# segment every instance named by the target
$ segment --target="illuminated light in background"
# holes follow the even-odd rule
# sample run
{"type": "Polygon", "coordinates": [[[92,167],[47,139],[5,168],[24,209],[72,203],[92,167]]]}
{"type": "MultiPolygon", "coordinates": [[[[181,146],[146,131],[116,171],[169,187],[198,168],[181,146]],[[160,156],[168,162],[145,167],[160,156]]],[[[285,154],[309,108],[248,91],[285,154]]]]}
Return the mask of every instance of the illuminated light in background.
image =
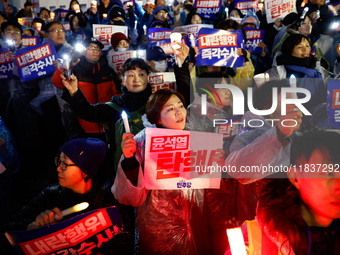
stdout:
{"type": "MultiPolygon", "coordinates": [[[[297,81],[295,75],[292,74],[289,78],[290,87],[292,88],[296,88],[297,87],[296,84],[297,81]]],[[[291,92],[291,99],[296,99],[298,98],[296,92],[291,92]]]]}
{"type": "Polygon", "coordinates": [[[231,253],[233,255],[247,255],[246,249],[242,232],[240,227],[236,227],[238,228],[227,229],[227,236],[228,236],[231,253]]]}
{"type": "Polygon", "coordinates": [[[81,52],[84,50],[84,46],[80,43],[77,43],[75,46],[76,51],[81,52]]]}

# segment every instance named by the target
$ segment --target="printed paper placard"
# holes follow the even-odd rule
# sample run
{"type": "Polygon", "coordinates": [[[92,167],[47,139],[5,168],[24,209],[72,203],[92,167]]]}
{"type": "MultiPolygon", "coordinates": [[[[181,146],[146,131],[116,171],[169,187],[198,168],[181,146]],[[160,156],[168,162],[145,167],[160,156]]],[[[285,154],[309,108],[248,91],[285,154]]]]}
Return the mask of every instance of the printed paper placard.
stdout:
{"type": "Polygon", "coordinates": [[[157,44],[160,44],[161,42],[162,41],[170,39],[170,34],[172,33],[172,29],[162,28],[150,28],[148,31],[148,46],[156,46],[156,43],[157,44]]]}
{"type": "Polygon", "coordinates": [[[217,149],[222,148],[223,144],[222,134],[210,133],[159,128],[146,128],[146,136],[144,174],[144,180],[146,189],[165,190],[181,189],[185,188],[196,189],[201,189],[205,188],[218,189],[220,185],[221,172],[215,171],[204,172],[204,167],[208,167],[216,169],[216,163],[211,162],[217,149]]]}
{"type": "Polygon", "coordinates": [[[327,112],[330,125],[335,128],[340,128],[340,80],[328,79],[327,92],[327,112]]]}
{"type": "Polygon", "coordinates": [[[279,18],[283,19],[286,15],[292,12],[296,12],[295,0],[265,0],[266,14],[267,20],[267,24],[275,22],[276,19],[279,18]]]}
{"type": "Polygon", "coordinates": [[[30,27],[31,22],[32,24],[33,18],[34,17],[20,17],[22,18],[18,18],[18,22],[20,25],[30,27]]]}
{"type": "Polygon", "coordinates": [[[223,140],[225,141],[234,138],[239,131],[241,130],[242,126],[243,125],[232,125],[232,123],[239,122],[240,122],[243,116],[241,115],[235,115],[237,116],[230,117],[225,119],[227,124],[220,124],[216,125],[215,129],[215,133],[219,133],[223,135],[223,140]]]}
{"type": "Polygon", "coordinates": [[[18,70],[19,76],[22,82],[28,81],[48,75],[53,74],[56,69],[53,65],[53,63],[58,57],[54,46],[52,42],[44,44],[30,47],[19,50],[16,51],[14,63],[18,70]]]}
{"type": "Polygon", "coordinates": [[[67,39],[71,37],[72,36],[72,32],[70,26],[70,22],[68,21],[66,22],[61,22],[65,31],[65,38],[67,39]]]}
{"type": "Polygon", "coordinates": [[[256,13],[258,8],[258,1],[256,0],[236,0],[234,3],[234,7],[238,9],[242,12],[242,14],[246,15],[251,12],[252,12],[256,13]]]}
{"type": "Polygon", "coordinates": [[[175,76],[173,72],[164,72],[162,73],[150,73],[149,78],[149,82],[152,88],[152,91],[153,93],[161,89],[167,89],[176,90],[176,81],[175,76]]]}
{"type": "Polygon", "coordinates": [[[119,75],[121,75],[121,70],[122,66],[127,59],[132,58],[141,58],[145,60],[146,62],[146,50],[131,51],[121,52],[110,50],[108,53],[108,62],[111,68],[119,75]]]}
{"type": "Polygon", "coordinates": [[[100,254],[103,248],[106,248],[118,240],[122,235],[126,235],[123,230],[122,222],[120,214],[116,207],[107,207],[109,208],[98,209],[60,222],[28,231],[19,231],[7,232],[6,236],[17,253],[15,254],[26,255],[38,255],[69,254],[91,254],[96,253],[100,254]]]}
{"type": "Polygon", "coordinates": [[[111,39],[112,34],[119,32],[123,33],[124,34],[128,37],[128,28],[127,26],[107,25],[103,25],[93,24],[93,37],[97,38],[104,46],[104,49],[102,50],[107,50],[111,45],[110,41],[111,39]]]}
{"type": "Polygon", "coordinates": [[[252,28],[244,28],[246,35],[247,41],[245,45],[247,50],[251,53],[255,54],[259,54],[262,53],[262,48],[258,47],[258,45],[259,43],[264,41],[264,35],[265,31],[263,30],[252,28]]]}
{"type": "Polygon", "coordinates": [[[59,10],[59,17],[64,20],[66,16],[70,10],[59,10]]]}
{"type": "Polygon", "coordinates": [[[221,8],[222,0],[195,0],[194,7],[195,8],[197,8],[197,14],[198,14],[202,17],[200,18],[213,19],[219,19],[216,14],[219,13],[221,13],[221,8]]]}
{"type": "Polygon", "coordinates": [[[243,56],[239,56],[236,52],[238,48],[243,48],[244,40],[242,34],[240,30],[230,31],[221,30],[215,29],[203,28],[199,31],[198,38],[198,52],[196,60],[196,65],[199,66],[212,65],[216,66],[239,67],[244,66],[244,60],[243,56]]]}
{"type": "Polygon", "coordinates": [[[182,27],[188,35],[189,39],[191,34],[192,34],[196,40],[199,30],[204,27],[207,28],[213,28],[213,25],[211,24],[194,24],[190,25],[182,26],[182,27]]]}
{"type": "Polygon", "coordinates": [[[14,62],[10,60],[9,53],[8,49],[4,48],[3,48],[1,49],[0,50],[0,80],[13,79],[14,77],[18,77],[13,74],[14,62]]]}
{"type": "Polygon", "coordinates": [[[41,43],[41,41],[40,37],[36,36],[27,36],[23,35],[21,41],[21,45],[25,47],[35,46],[41,43]]]}

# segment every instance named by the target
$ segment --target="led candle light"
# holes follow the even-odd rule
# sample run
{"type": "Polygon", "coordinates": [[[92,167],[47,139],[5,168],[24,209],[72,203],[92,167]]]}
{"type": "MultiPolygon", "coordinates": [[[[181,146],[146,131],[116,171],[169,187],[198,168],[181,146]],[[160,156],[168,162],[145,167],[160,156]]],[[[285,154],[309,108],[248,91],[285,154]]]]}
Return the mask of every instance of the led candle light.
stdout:
{"type": "Polygon", "coordinates": [[[196,46],[195,43],[195,39],[192,33],[190,36],[191,47],[195,47],[196,46]]]}
{"type": "Polygon", "coordinates": [[[134,29],[137,29],[137,20],[135,20],[135,24],[134,29]]]}
{"type": "Polygon", "coordinates": [[[269,74],[267,73],[265,73],[265,82],[269,81],[269,74]]]}
{"type": "Polygon", "coordinates": [[[145,36],[146,34],[146,25],[143,26],[144,34],[145,36]]]}
{"type": "Polygon", "coordinates": [[[61,216],[55,215],[55,219],[57,220],[61,218],[71,214],[77,212],[84,210],[89,207],[89,203],[85,202],[82,203],[78,204],[71,207],[60,212],[63,214],[61,216]]]}
{"type": "MultiPolygon", "coordinates": [[[[172,33],[171,35],[170,33],[171,45],[174,50],[181,48],[182,47],[177,44],[175,44],[175,42],[179,42],[180,44],[182,36],[180,33],[172,33]]],[[[176,61],[179,68],[183,67],[182,66],[180,58],[177,55],[176,57],[176,61]]]]}
{"type": "Polygon", "coordinates": [[[244,240],[240,226],[236,228],[231,229],[227,229],[227,234],[229,242],[231,253],[233,255],[247,255],[244,240]]]}
{"type": "Polygon", "coordinates": [[[305,17],[305,16],[309,10],[309,8],[307,7],[305,7],[301,16],[300,19],[304,19],[305,17]]]}
{"type": "MultiPolygon", "coordinates": [[[[291,89],[292,88],[296,88],[296,77],[292,74],[289,79],[291,89]]],[[[297,95],[296,92],[291,92],[291,98],[293,99],[297,99],[297,95]]]]}
{"type": "Polygon", "coordinates": [[[122,114],[121,113],[123,119],[124,125],[126,132],[127,133],[131,133],[130,131],[129,122],[128,124],[128,119],[127,115],[125,111],[123,111],[122,114]]]}

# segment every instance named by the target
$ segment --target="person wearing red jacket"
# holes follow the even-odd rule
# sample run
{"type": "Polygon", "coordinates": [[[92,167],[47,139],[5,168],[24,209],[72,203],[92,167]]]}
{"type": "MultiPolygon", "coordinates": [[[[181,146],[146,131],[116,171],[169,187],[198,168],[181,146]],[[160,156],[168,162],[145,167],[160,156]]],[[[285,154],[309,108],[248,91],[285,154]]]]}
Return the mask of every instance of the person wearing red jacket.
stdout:
{"type": "MultiPolygon", "coordinates": [[[[104,47],[102,43],[95,38],[91,37],[84,40],[83,44],[86,49],[81,57],[79,62],[74,66],[72,72],[77,78],[79,82],[78,84],[90,104],[103,103],[110,101],[111,97],[121,94],[121,83],[119,78],[115,71],[109,66],[105,57],[101,57],[101,51],[104,47]]],[[[103,140],[105,137],[102,124],[94,122],[89,122],[79,118],[79,123],[85,132],[85,136],[97,137],[103,140]]],[[[60,75],[64,72],[57,69],[52,78],[53,85],[63,90],[64,87],[60,75]]]]}

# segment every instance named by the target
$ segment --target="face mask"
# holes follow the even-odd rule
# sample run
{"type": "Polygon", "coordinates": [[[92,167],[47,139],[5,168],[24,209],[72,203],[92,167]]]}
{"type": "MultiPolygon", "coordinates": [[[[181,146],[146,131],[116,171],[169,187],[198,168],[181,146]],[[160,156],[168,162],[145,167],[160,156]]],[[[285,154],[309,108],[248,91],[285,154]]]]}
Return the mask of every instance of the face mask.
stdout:
{"type": "Polygon", "coordinates": [[[190,4],[186,4],[185,6],[184,4],[185,9],[189,10],[189,12],[192,8],[194,6],[190,4]]]}
{"type": "Polygon", "coordinates": [[[114,25],[123,26],[125,26],[125,22],[120,20],[116,21],[113,21],[114,25]]]}
{"type": "Polygon", "coordinates": [[[165,72],[167,68],[167,61],[165,60],[161,60],[163,61],[154,61],[155,65],[155,68],[154,69],[159,72],[165,72]]]}
{"type": "Polygon", "coordinates": [[[129,47],[125,48],[121,48],[119,47],[117,48],[118,52],[122,52],[127,51],[129,47]]]}

